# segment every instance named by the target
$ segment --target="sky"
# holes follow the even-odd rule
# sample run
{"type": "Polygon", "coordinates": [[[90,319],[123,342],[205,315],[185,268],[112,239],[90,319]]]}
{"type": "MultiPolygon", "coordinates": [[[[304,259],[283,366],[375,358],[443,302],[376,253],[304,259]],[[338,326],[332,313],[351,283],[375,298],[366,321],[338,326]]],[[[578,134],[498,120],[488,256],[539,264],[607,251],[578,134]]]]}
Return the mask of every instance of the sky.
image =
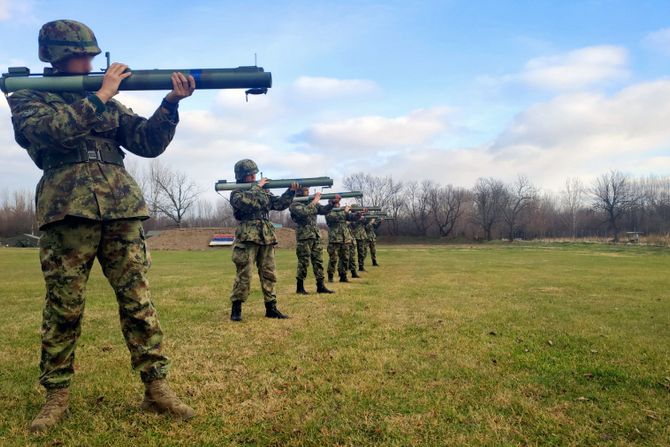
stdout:
{"type": "MultiPolygon", "coordinates": [[[[547,0],[339,1],[207,1],[171,2],[118,0],[114,2],[0,0],[0,69],[20,65],[39,73],[44,65],[37,57],[37,35],[42,23],[64,17],[84,22],[95,31],[101,49],[132,68],[208,68],[253,65],[256,53],[259,65],[273,73],[273,87],[266,96],[251,96],[247,104],[242,90],[198,91],[180,104],[180,120],[174,140],[160,160],[188,175],[201,187],[205,198],[214,198],[213,185],[217,179],[233,179],[233,163],[242,158],[255,159],[264,175],[275,178],[331,175],[339,185],[344,176],[361,171],[405,181],[427,179],[470,188],[479,177],[495,176],[509,182],[521,174],[546,191],[560,192],[568,177],[580,177],[585,183],[613,168],[632,175],[670,175],[670,3],[666,0],[619,0],[551,1],[547,0]]],[[[14,141],[7,101],[0,99],[0,192],[33,188],[42,173],[14,141]]],[[[116,98],[144,117],[151,115],[166,92],[121,92],[116,98]]],[[[130,154],[126,159],[134,170],[144,169],[149,162],[130,154]]],[[[99,55],[93,65],[104,67],[104,57],[99,55]]]]}

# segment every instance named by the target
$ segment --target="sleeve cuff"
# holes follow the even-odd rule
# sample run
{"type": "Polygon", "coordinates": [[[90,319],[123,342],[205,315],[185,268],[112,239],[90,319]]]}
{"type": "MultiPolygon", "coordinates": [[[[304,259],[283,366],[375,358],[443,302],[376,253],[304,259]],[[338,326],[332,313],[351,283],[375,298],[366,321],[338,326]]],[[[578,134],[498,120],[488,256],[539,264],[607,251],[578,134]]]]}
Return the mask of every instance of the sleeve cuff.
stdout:
{"type": "Polygon", "coordinates": [[[90,94],[87,98],[95,107],[95,113],[99,115],[103,113],[106,109],[106,106],[98,96],[94,94],[90,94]]]}

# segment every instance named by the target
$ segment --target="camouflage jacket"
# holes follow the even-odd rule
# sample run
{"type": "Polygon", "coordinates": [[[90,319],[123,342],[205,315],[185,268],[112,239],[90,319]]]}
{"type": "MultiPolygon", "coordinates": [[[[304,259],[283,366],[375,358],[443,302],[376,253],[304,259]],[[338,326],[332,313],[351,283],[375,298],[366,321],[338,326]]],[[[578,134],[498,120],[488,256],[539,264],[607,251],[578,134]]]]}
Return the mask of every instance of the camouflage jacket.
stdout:
{"type": "Polygon", "coordinates": [[[296,230],[296,240],[320,239],[320,232],[317,225],[317,215],[324,215],[328,214],[334,205],[331,204],[325,205],[300,202],[293,202],[289,207],[291,218],[298,226],[296,230]]]}
{"type": "Polygon", "coordinates": [[[280,211],[289,207],[295,195],[294,191],[288,190],[278,198],[269,191],[262,188],[256,184],[247,190],[236,190],[231,193],[230,202],[233,208],[234,217],[241,222],[236,231],[235,242],[252,242],[262,245],[273,245],[277,243],[274,228],[269,219],[269,211],[273,210],[280,211]]]}
{"type": "Polygon", "coordinates": [[[359,240],[365,240],[367,239],[367,235],[365,226],[365,222],[360,220],[358,217],[352,224],[352,231],[354,239],[359,240]]]}
{"type": "MultiPolygon", "coordinates": [[[[120,146],[139,156],[153,158],[163,153],[173,137],[178,120],[176,108],[172,111],[160,106],[150,119],[142,118],[115,100],[110,100],[105,104],[81,93],[65,93],[59,94],[26,90],[20,90],[8,97],[16,140],[28,153],[37,166],[42,170],[45,157],[50,158],[94,150],[116,152],[122,159],[125,155],[120,146]]],[[[100,221],[127,218],[148,218],[148,211],[140,189],[122,165],[94,161],[89,162],[65,164],[45,171],[37,186],[36,195],[36,216],[39,227],[62,220],[67,216],[81,217],[100,221]]]]}
{"type": "Polygon", "coordinates": [[[375,221],[374,223],[369,222],[365,224],[365,228],[367,235],[367,239],[370,241],[376,241],[376,235],[375,230],[380,226],[381,222],[376,220],[375,221]]]}
{"type": "Polygon", "coordinates": [[[353,215],[352,213],[347,213],[343,210],[331,211],[326,216],[326,222],[329,228],[329,243],[353,243],[353,238],[348,223],[351,219],[353,215]]]}

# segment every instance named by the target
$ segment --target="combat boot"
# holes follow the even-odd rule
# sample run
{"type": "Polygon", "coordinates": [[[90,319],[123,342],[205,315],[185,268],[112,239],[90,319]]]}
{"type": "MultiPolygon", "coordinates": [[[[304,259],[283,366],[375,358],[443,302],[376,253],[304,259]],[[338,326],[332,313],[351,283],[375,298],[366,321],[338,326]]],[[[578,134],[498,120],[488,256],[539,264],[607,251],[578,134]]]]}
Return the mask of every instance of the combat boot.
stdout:
{"type": "Polygon", "coordinates": [[[232,306],[230,319],[233,321],[241,321],[242,319],[242,301],[237,300],[232,302],[232,306]]]}
{"type": "Polygon", "coordinates": [[[354,278],[361,278],[360,274],[359,276],[355,269],[352,269],[351,272],[351,277],[354,278]]]}
{"type": "Polygon", "coordinates": [[[145,393],[141,408],[146,411],[150,411],[160,413],[168,413],[176,418],[183,420],[187,420],[195,416],[194,410],[189,406],[182,402],[170,388],[165,379],[158,379],[145,384],[145,393]]]}
{"type": "Polygon", "coordinates": [[[332,273],[328,273],[328,282],[332,283],[334,280],[334,274],[332,273]]]}
{"type": "Polygon", "coordinates": [[[346,275],[347,274],[340,274],[339,279],[340,282],[348,283],[349,281],[346,275]]]}
{"type": "Polygon", "coordinates": [[[317,293],[322,293],[329,294],[336,293],[333,291],[328,289],[325,285],[323,279],[317,281],[317,293]]]}
{"type": "Polygon", "coordinates": [[[304,285],[304,280],[302,280],[298,279],[297,282],[296,290],[296,294],[306,295],[310,294],[305,290],[304,285]]]}
{"type": "Polygon", "coordinates": [[[274,302],[267,302],[265,303],[266,311],[266,315],[264,315],[268,318],[285,319],[289,318],[288,316],[283,314],[277,309],[276,305],[276,301],[272,301],[274,302]]]}
{"type": "Polygon", "coordinates": [[[360,266],[359,269],[360,272],[363,272],[368,271],[363,267],[365,266],[360,266]]]}
{"type": "Polygon", "coordinates": [[[379,266],[378,262],[375,260],[373,260],[372,265],[375,266],[379,266]]]}
{"type": "Polygon", "coordinates": [[[43,432],[56,425],[68,412],[69,398],[69,388],[56,388],[47,390],[46,401],[37,415],[30,424],[30,432],[35,433],[43,432]]]}

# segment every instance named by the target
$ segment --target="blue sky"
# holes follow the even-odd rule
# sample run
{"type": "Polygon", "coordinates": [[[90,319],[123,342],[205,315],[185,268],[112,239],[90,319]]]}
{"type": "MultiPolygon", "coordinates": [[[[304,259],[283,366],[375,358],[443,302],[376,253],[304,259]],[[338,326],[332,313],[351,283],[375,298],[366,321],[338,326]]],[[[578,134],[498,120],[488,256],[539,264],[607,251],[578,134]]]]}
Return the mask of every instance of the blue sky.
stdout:
{"type": "MultiPolygon", "coordinates": [[[[0,39],[6,43],[0,49],[0,68],[18,64],[38,70],[43,66],[37,59],[37,33],[42,23],[59,18],[72,18],[91,25],[103,50],[111,51],[112,58],[138,68],[227,67],[252,64],[256,52],[261,66],[273,73],[275,85],[267,97],[253,97],[245,104],[242,91],[199,92],[180,106],[182,120],[174,142],[162,160],[190,174],[210,196],[214,180],[232,176],[232,163],[247,156],[257,160],[265,174],[276,176],[344,175],[361,170],[405,180],[426,178],[469,187],[480,176],[494,175],[509,180],[522,173],[547,190],[558,191],[568,176],[579,176],[588,182],[593,176],[612,168],[638,175],[670,175],[670,80],[670,1],[302,1],[188,2],[128,1],[102,2],[67,1],[49,2],[0,0],[0,39]]],[[[0,105],[0,190],[32,187],[41,174],[13,141],[6,104],[0,105]]],[[[158,104],[163,93],[123,93],[118,99],[147,116],[158,104]]],[[[137,160],[134,167],[141,170],[147,162],[137,160]]]]}

